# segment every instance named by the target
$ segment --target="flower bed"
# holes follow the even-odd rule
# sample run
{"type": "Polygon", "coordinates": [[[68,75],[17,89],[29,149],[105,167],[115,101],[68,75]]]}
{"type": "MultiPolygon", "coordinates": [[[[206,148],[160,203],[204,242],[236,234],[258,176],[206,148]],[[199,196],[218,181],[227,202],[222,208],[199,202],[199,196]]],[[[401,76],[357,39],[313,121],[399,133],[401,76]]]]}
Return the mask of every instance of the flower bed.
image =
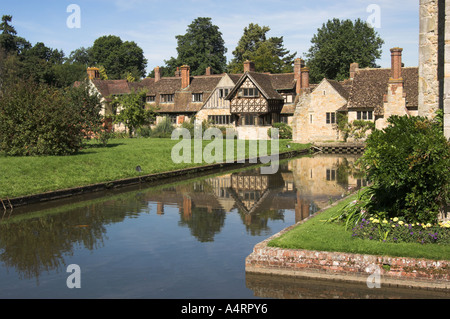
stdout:
{"type": "Polygon", "coordinates": [[[396,217],[382,220],[372,217],[366,219],[364,218],[352,229],[353,233],[352,237],[398,243],[403,242],[414,242],[424,244],[434,243],[439,244],[450,244],[450,221],[442,222],[433,225],[429,223],[407,223],[404,219],[396,217]]]}

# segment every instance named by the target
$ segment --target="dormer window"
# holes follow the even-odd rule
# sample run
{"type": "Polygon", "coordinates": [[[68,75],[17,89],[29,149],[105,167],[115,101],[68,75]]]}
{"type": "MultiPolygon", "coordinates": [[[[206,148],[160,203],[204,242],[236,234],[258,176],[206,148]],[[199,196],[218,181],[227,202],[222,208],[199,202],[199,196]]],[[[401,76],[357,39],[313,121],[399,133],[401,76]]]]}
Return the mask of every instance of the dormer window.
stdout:
{"type": "Polygon", "coordinates": [[[192,96],[192,102],[202,102],[203,100],[203,94],[201,93],[193,93],[192,96]]]}

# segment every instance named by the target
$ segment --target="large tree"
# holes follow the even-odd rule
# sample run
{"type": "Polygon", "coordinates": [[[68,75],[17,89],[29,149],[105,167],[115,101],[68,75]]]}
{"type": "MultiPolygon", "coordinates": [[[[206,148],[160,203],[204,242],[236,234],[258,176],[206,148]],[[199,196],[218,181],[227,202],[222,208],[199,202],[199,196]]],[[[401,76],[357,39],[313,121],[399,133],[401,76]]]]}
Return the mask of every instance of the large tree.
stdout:
{"type": "Polygon", "coordinates": [[[203,17],[199,17],[189,25],[185,34],[176,36],[178,46],[177,47],[178,56],[176,58],[172,57],[166,61],[165,71],[172,75],[178,66],[183,65],[190,65],[190,70],[192,75],[203,75],[207,67],[211,67],[214,73],[223,73],[226,69],[226,59],[225,55],[227,51],[222,35],[218,27],[212,24],[211,18],[203,17]]]}
{"type": "Polygon", "coordinates": [[[310,78],[312,82],[318,82],[325,78],[336,80],[343,80],[349,77],[349,67],[351,63],[355,62],[359,63],[360,67],[377,67],[376,60],[380,58],[382,52],[381,48],[384,42],[373,28],[365,22],[358,18],[355,22],[348,20],[341,20],[337,18],[330,20],[321,27],[313,37],[311,41],[312,45],[306,55],[307,65],[310,69],[310,78]]]}
{"type": "MultiPolygon", "coordinates": [[[[108,36],[103,36],[95,40],[93,46],[89,49],[88,53],[91,59],[87,59],[94,64],[104,66],[108,75],[109,79],[124,79],[131,73],[136,78],[140,78],[145,76],[145,71],[147,64],[147,60],[144,56],[143,50],[133,41],[122,41],[120,37],[110,35],[108,36]]],[[[77,52],[81,54],[82,56],[82,52],[77,52]]]]}
{"type": "Polygon", "coordinates": [[[283,37],[272,37],[268,38],[267,34],[270,30],[270,28],[266,26],[260,26],[257,24],[250,23],[249,26],[244,28],[244,32],[239,41],[237,46],[233,52],[234,57],[228,66],[229,72],[234,73],[243,72],[243,62],[246,60],[251,60],[255,62],[256,71],[261,72],[282,73],[284,72],[292,72],[292,66],[296,53],[291,54],[288,50],[284,48],[283,37]]]}

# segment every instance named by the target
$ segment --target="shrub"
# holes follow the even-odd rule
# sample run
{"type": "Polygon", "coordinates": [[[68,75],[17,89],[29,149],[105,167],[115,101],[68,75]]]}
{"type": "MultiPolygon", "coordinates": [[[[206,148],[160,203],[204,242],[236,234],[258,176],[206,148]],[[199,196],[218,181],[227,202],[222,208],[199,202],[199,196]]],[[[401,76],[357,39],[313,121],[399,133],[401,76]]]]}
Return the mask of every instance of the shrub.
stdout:
{"type": "Polygon", "coordinates": [[[164,117],[160,123],[158,123],[156,127],[152,130],[151,137],[156,138],[170,138],[174,129],[175,129],[171,122],[171,121],[168,117],[164,117]]]}
{"type": "MultiPolygon", "coordinates": [[[[274,123],[272,127],[278,129],[278,138],[281,139],[292,139],[292,129],[288,124],[284,123],[274,123]]],[[[271,139],[273,136],[273,130],[272,128],[268,130],[268,134],[271,139]]]]}
{"type": "Polygon", "coordinates": [[[388,119],[388,126],[383,130],[375,130],[367,140],[366,150],[360,161],[371,183],[370,190],[374,196],[368,208],[372,213],[377,213],[380,218],[401,217],[413,223],[435,223],[441,209],[449,202],[450,160],[450,145],[443,135],[439,124],[423,117],[393,116],[388,119]]]}
{"type": "Polygon", "coordinates": [[[62,90],[42,84],[37,84],[31,81],[19,81],[9,84],[3,88],[0,100],[0,148],[4,154],[12,156],[41,155],[67,155],[76,153],[83,145],[85,137],[94,133],[101,124],[99,112],[101,106],[99,101],[89,95],[84,87],[62,90]]]}

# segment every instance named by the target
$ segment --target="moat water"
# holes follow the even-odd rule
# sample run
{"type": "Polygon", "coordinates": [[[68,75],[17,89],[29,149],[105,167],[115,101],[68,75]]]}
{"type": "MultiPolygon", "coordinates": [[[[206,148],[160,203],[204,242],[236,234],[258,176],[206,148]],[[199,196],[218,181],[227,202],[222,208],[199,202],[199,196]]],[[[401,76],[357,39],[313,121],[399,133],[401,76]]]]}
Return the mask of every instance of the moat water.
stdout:
{"type": "Polygon", "coordinates": [[[343,197],[351,190],[366,184],[364,178],[353,168],[354,156],[336,155],[320,155],[283,161],[277,174],[263,176],[258,168],[253,168],[217,174],[148,188],[144,186],[107,192],[19,209],[0,215],[0,298],[59,298],[68,299],[75,298],[226,299],[278,298],[282,299],[339,298],[449,298],[449,295],[426,291],[387,288],[371,289],[363,284],[348,284],[246,274],[245,259],[251,252],[255,244],[309,216],[330,203],[343,197]]]}

